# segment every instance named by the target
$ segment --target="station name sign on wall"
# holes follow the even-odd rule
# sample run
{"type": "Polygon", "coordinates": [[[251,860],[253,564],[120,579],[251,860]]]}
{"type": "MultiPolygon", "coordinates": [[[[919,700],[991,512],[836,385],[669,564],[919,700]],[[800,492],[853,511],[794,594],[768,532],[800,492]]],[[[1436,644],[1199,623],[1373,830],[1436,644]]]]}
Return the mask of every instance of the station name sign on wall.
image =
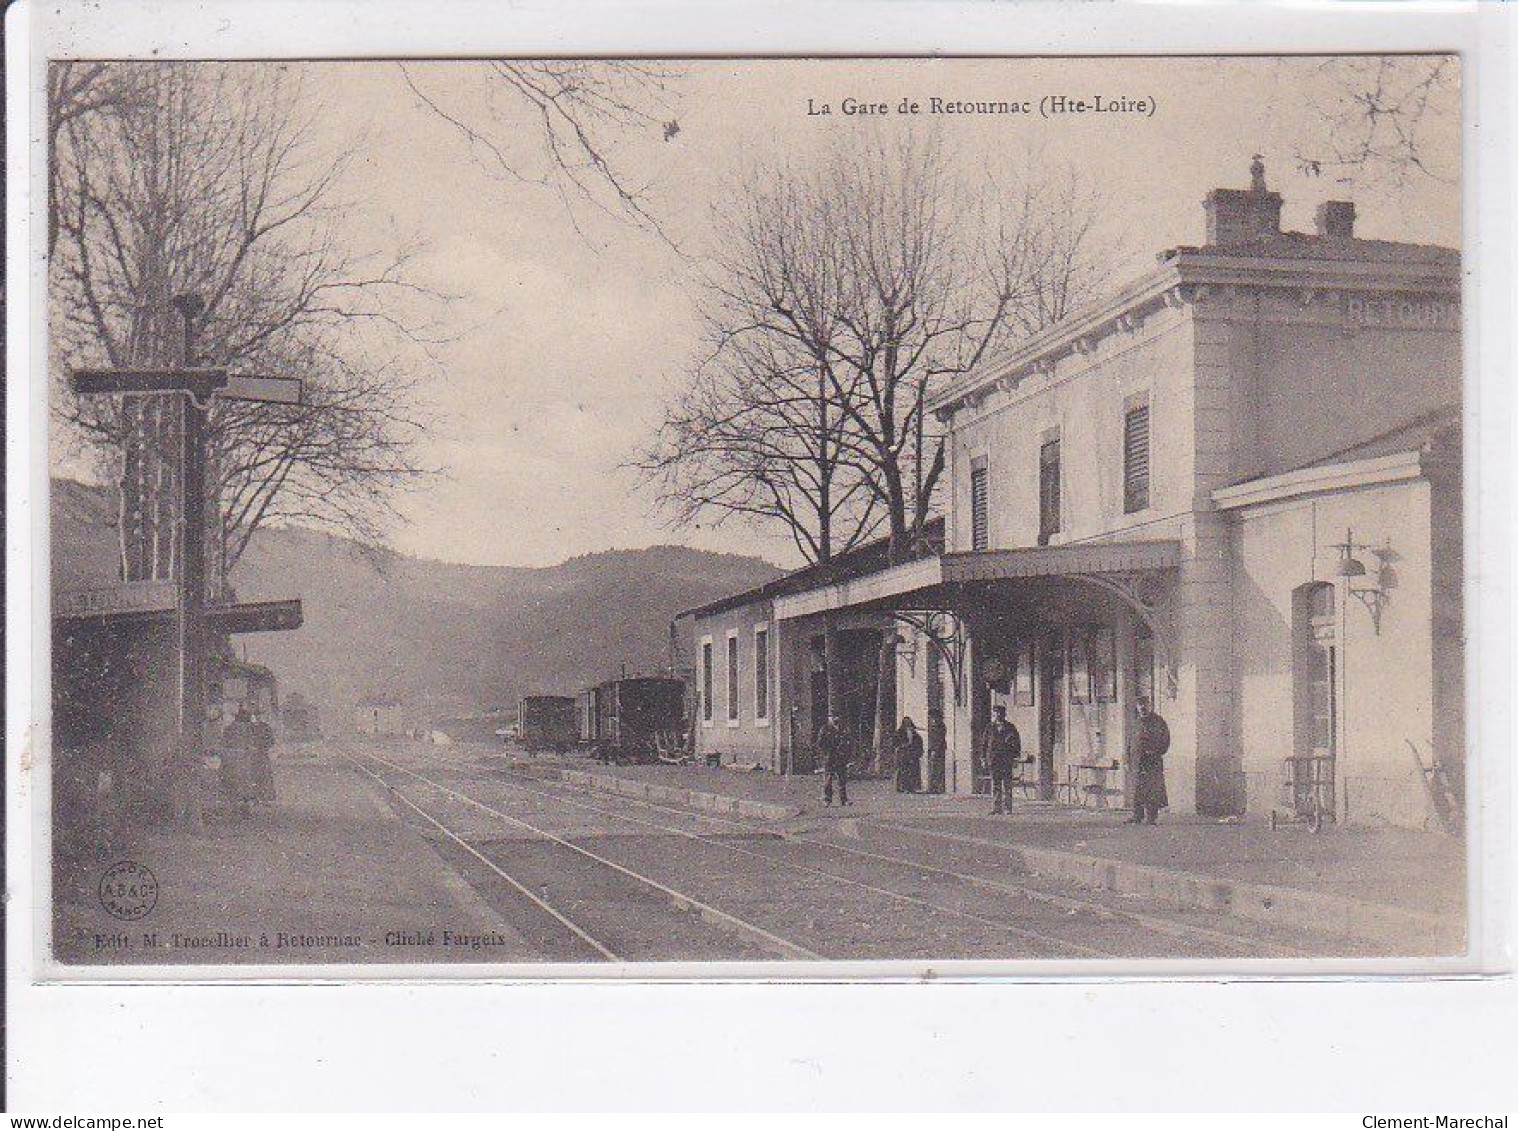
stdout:
{"type": "Polygon", "coordinates": [[[1395,296],[1383,297],[1352,295],[1345,299],[1344,315],[1347,328],[1423,329],[1457,331],[1460,327],[1460,307],[1458,301],[1449,299],[1395,296]]]}

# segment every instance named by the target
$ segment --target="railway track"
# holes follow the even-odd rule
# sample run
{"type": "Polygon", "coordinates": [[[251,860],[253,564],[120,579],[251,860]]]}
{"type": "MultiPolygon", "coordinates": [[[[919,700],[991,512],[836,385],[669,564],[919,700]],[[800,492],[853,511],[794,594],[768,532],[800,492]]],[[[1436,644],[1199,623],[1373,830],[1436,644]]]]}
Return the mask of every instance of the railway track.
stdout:
{"type": "MultiPolygon", "coordinates": [[[[1106,959],[1122,957],[1120,953],[1025,927],[1009,920],[934,901],[808,865],[778,861],[772,855],[658,822],[589,804],[561,794],[528,787],[518,782],[492,777],[493,783],[524,794],[535,795],[603,818],[651,829],[670,839],[707,850],[717,849],[732,857],[762,861],[770,869],[782,862],[789,877],[804,876],[830,887],[841,886],[921,912],[925,935],[928,922],[946,916],[985,928],[996,935],[1009,936],[1038,948],[1040,958],[1066,958],[1073,955],[1106,959]]],[[[519,819],[403,765],[368,752],[364,757],[509,822],[521,824],[519,819]]],[[[819,948],[791,944],[804,953],[783,955],[802,958],[859,957],[840,954],[824,955],[819,948]]],[[[728,882],[753,881],[756,873],[749,867],[726,878],[728,882]]],[[[619,870],[634,871],[579,846],[573,847],[619,870]]],[[[669,864],[672,855],[667,840],[655,863],[669,864]]],[[[712,904],[688,895],[682,898],[712,908],[712,904]]],[[[567,840],[541,829],[542,834],[569,845],[567,840]]],[[[904,957],[898,952],[873,957],[904,957]]],[[[819,903],[827,897],[818,891],[819,903]]],[[[766,837],[774,835],[768,830],[761,830],[766,837]]],[[[447,769],[457,771],[457,765],[447,765],[447,769]]],[[[753,930],[765,930],[750,923],[753,930]]]]}
{"type": "MultiPolygon", "coordinates": [[[[856,858],[892,864],[935,875],[990,892],[1021,897],[1069,912],[1077,912],[1134,925],[1171,938],[1221,947],[1231,956],[1255,954],[1260,957],[1308,957],[1313,953],[1281,939],[1245,935],[1114,906],[1107,902],[1050,891],[1032,884],[1011,882],[934,864],[915,857],[857,847],[747,821],[696,812],[665,803],[618,795],[618,803],[630,802],[646,809],[676,814],[695,821],[767,836],[794,844],[812,846],[856,858]]],[[[1017,847],[990,839],[959,836],[879,818],[875,823],[886,828],[981,849],[993,849],[1010,855],[1017,847]]],[[[529,777],[534,784],[583,795],[579,788],[529,777]]],[[[510,774],[512,782],[521,788],[520,775],[510,774]]]]}
{"type": "MultiPolygon", "coordinates": [[[[581,909],[573,914],[540,895],[519,873],[515,875],[444,822],[405,795],[392,782],[363,763],[369,760],[428,786],[452,800],[481,811],[544,842],[552,844],[576,859],[590,862],[620,878],[643,898],[634,903],[653,901],[738,938],[745,946],[712,948],[713,953],[688,955],[697,958],[773,958],[817,960],[824,956],[669,885],[601,855],[551,831],[491,806],[416,771],[368,752],[356,755],[343,751],[340,756],[387,791],[447,840],[551,919],[602,960],[617,962],[688,956],[684,953],[627,953],[631,948],[617,945],[608,935],[627,932],[627,923],[615,924],[609,921],[629,910],[626,889],[615,902],[583,900],[581,909]],[[587,911],[599,912],[600,925],[587,924],[587,911]]],[[[604,880],[582,874],[570,877],[571,889],[584,890],[588,882],[604,889],[604,880]]],[[[549,868],[538,867],[536,876],[529,876],[541,891],[553,876],[551,861],[549,868]]],[[[678,948],[693,941],[688,930],[683,938],[663,935],[656,941],[678,948]]]]}
{"type": "MultiPolygon", "coordinates": [[[[1295,951],[1287,945],[1114,908],[1094,900],[1085,900],[953,869],[897,854],[849,846],[727,818],[702,814],[639,799],[618,797],[619,809],[609,809],[565,794],[578,791],[533,777],[524,782],[521,775],[475,764],[473,769],[491,774],[488,780],[507,789],[563,804],[610,820],[634,823],[690,844],[782,868],[792,875],[801,874],[849,887],[883,899],[997,930],[1063,958],[1073,954],[1095,958],[1135,957],[1132,949],[1093,945],[1091,916],[1114,928],[1161,936],[1169,943],[1150,957],[1175,957],[1175,942],[1236,957],[1264,952],[1274,956],[1295,951]],[[1061,923],[1059,932],[1039,930],[980,909],[953,904],[845,874],[756,847],[779,842],[785,847],[828,852],[832,864],[839,856],[885,864],[910,872],[909,884],[929,875],[1005,899],[1025,900],[1087,918],[1084,922],[1061,923]],[[678,816],[682,821],[731,829],[753,840],[741,845],[659,821],[632,816],[624,810],[629,800],[642,810],[678,816]],[[1073,926],[1089,936],[1078,941],[1067,933],[1073,926]]],[[[461,765],[433,760],[432,767],[458,774],[461,765]]],[[[393,768],[441,786],[434,780],[391,762],[393,768]]]]}
{"type": "MultiPolygon", "coordinates": [[[[1019,896],[1069,912],[1079,912],[1132,924],[1169,937],[1214,945],[1238,954],[1257,952],[1260,957],[1311,957],[1314,953],[1281,939],[1246,935],[1115,906],[1109,902],[1065,894],[1029,883],[1020,883],[950,868],[910,856],[872,850],[747,821],[696,812],[673,805],[618,794],[619,803],[630,802],[647,809],[677,814],[695,820],[803,845],[813,846],[853,857],[893,864],[950,879],[991,892],[1019,896]]],[[[964,837],[879,818],[875,823],[882,827],[980,849],[996,850],[1011,855],[1017,846],[985,838],[964,837]]],[[[579,788],[533,777],[530,782],[583,795],[579,788]]]]}

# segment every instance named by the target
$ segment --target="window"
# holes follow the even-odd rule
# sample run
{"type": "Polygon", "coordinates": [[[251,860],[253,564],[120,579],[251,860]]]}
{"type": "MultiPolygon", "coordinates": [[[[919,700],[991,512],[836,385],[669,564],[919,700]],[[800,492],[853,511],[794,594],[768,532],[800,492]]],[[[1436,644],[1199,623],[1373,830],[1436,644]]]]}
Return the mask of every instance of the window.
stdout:
{"type": "Polygon", "coordinates": [[[1061,530],[1061,481],[1060,442],[1058,436],[1044,441],[1040,448],[1039,467],[1039,545],[1047,545],[1052,535],[1061,530]]]}
{"type": "Polygon", "coordinates": [[[727,639],[727,666],[726,671],[727,717],[729,725],[736,725],[740,717],[739,692],[739,652],[737,632],[729,632],[727,639]]]}
{"type": "Polygon", "coordinates": [[[754,641],[754,696],[756,720],[767,720],[768,714],[768,626],[756,626],[754,641]]]}
{"type": "Polygon", "coordinates": [[[1033,706],[1035,701],[1034,672],[1034,645],[1032,639],[1018,642],[1016,650],[1016,666],[1014,703],[1019,706],[1033,706]]]}
{"type": "Polygon", "coordinates": [[[1090,644],[1092,689],[1094,700],[1098,702],[1115,702],[1117,697],[1115,635],[1111,627],[1098,627],[1092,631],[1090,644]]]}
{"type": "Polygon", "coordinates": [[[1149,405],[1147,401],[1128,406],[1124,420],[1124,513],[1132,513],[1146,509],[1150,501],[1150,418],[1149,405]]]}
{"type": "Polygon", "coordinates": [[[1090,655],[1090,639],[1088,633],[1076,631],[1069,635],[1069,674],[1071,703],[1084,704],[1091,702],[1090,655]]]}
{"type": "Polygon", "coordinates": [[[979,551],[987,550],[989,544],[988,517],[988,470],[984,460],[977,460],[972,467],[970,481],[972,536],[972,550],[979,551]]]}
{"type": "Polygon", "coordinates": [[[1074,703],[1112,702],[1116,700],[1116,660],[1115,635],[1111,627],[1097,626],[1072,631],[1070,638],[1070,663],[1071,697],[1074,703]]]}
{"type": "Polygon", "coordinates": [[[713,719],[713,687],[714,683],[713,662],[713,641],[708,637],[702,641],[702,672],[701,697],[703,722],[710,723],[713,719]]]}

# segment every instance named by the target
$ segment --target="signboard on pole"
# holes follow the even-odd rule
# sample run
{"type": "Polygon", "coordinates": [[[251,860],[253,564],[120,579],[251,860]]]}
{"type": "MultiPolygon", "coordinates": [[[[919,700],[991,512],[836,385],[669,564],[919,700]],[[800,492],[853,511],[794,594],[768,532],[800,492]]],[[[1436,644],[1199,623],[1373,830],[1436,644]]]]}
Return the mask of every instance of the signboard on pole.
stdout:
{"type": "Polygon", "coordinates": [[[267,376],[232,374],[218,394],[220,397],[255,402],[276,404],[295,405],[303,403],[303,382],[295,378],[267,376]]]}
{"type": "Polygon", "coordinates": [[[188,368],[175,370],[153,369],[76,369],[71,372],[71,388],[80,395],[191,393],[202,400],[227,384],[228,376],[226,369],[199,369],[188,368]]]}

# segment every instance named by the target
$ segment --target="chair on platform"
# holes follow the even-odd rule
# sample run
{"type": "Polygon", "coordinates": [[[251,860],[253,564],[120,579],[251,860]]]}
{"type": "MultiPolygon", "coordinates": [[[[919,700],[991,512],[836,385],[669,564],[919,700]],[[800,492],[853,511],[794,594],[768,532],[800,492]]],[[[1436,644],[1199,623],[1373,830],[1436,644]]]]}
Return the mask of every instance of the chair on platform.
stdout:
{"type": "Polygon", "coordinates": [[[1020,791],[1025,798],[1038,798],[1039,785],[1036,767],[1036,758],[1028,757],[1019,760],[1014,767],[1012,786],[1020,791]],[[1033,767],[1032,776],[1029,776],[1029,767],[1033,767]]]}
{"type": "Polygon", "coordinates": [[[1067,765],[1065,769],[1065,779],[1056,784],[1056,799],[1066,804],[1078,806],[1082,804],[1082,796],[1077,768],[1072,765],[1067,765]]]}

